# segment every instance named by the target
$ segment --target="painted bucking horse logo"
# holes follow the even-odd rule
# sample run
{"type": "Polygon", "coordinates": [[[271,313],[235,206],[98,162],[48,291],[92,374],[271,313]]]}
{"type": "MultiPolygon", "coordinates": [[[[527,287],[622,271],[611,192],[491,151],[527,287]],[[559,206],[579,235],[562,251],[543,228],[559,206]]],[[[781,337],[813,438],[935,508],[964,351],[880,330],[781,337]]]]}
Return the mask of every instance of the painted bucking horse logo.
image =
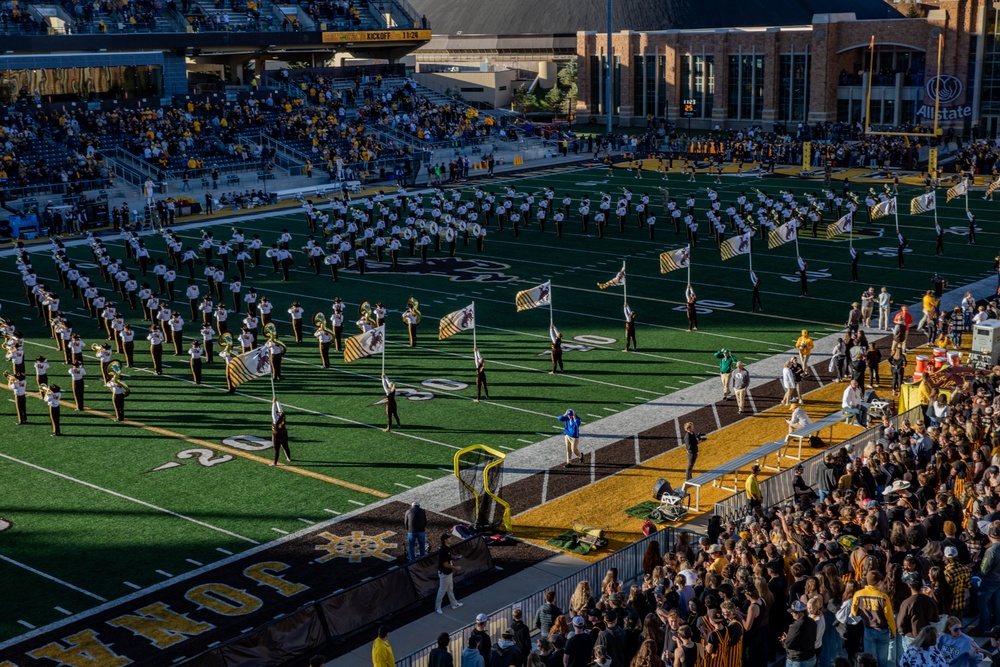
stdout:
{"type": "Polygon", "coordinates": [[[413,258],[399,258],[398,269],[394,270],[389,262],[373,263],[367,268],[367,272],[380,273],[408,274],[441,276],[453,281],[463,282],[502,283],[517,281],[519,276],[503,273],[511,268],[509,264],[488,260],[444,257],[428,259],[425,265],[418,256],[413,258]]]}
{"type": "Polygon", "coordinates": [[[383,330],[380,328],[372,331],[372,335],[369,337],[367,345],[367,351],[373,354],[381,349],[381,346],[383,342],[383,330]]]}

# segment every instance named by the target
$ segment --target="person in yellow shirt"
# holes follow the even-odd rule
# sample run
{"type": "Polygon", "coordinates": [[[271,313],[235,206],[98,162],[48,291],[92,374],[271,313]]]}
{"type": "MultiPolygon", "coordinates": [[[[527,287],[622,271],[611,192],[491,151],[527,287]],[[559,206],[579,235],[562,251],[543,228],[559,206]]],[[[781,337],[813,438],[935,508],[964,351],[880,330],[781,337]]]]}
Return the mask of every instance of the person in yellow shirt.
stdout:
{"type": "Polygon", "coordinates": [[[937,311],[939,299],[935,297],[933,290],[927,290],[926,294],[923,296],[922,301],[923,316],[917,326],[917,330],[923,330],[927,325],[929,330],[931,323],[937,316],[937,311]]]}
{"type": "Polygon", "coordinates": [[[808,368],[809,359],[814,346],[814,341],[810,337],[807,330],[802,330],[800,336],[796,341],[795,345],[798,351],[800,362],[804,370],[808,368]]]}
{"type": "Polygon", "coordinates": [[[724,568],[729,565],[729,560],[722,555],[722,546],[715,544],[710,546],[706,552],[713,561],[709,564],[708,563],[707,569],[711,570],[721,575],[724,568]]]}
{"type": "Polygon", "coordinates": [[[759,483],[758,476],[761,470],[759,465],[755,464],[751,469],[751,473],[747,478],[745,484],[745,490],[751,512],[762,507],[762,494],[759,483]]]}
{"type": "Polygon", "coordinates": [[[372,659],[373,667],[395,667],[395,662],[392,648],[388,641],[389,627],[383,624],[378,627],[377,636],[372,645],[372,659]]]}

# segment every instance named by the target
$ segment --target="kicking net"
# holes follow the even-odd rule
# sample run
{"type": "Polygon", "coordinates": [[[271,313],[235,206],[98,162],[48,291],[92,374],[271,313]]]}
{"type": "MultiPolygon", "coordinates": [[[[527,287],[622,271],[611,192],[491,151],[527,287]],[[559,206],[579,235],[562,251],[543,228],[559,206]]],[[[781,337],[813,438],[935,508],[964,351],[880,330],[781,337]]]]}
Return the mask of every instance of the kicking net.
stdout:
{"type": "Polygon", "coordinates": [[[503,472],[505,455],[501,452],[482,445],[473,445],[457,452],[454,459],[454,474],[459,483],[462,517],[478,532],[497,532],[510,533],[512,529],[510,507],[501,497],[503,486],[503,472]]]}

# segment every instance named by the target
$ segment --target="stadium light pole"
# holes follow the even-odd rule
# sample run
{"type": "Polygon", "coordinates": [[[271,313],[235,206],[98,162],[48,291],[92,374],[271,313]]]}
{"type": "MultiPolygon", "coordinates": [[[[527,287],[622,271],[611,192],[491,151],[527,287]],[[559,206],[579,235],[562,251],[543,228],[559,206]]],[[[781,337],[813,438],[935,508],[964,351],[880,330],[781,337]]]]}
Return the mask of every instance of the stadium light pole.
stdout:
{"type": "Polygon", "coordinates": [[[605,87],[606,123],[606,134],[610,135],[612,131],[612,115],[613,111],[612,102],[613,97],[612,92],[613,76],[612,71],[613,65],[612,42],[612,0],[607,0],[607,59],[608,57],[605,87]]]}

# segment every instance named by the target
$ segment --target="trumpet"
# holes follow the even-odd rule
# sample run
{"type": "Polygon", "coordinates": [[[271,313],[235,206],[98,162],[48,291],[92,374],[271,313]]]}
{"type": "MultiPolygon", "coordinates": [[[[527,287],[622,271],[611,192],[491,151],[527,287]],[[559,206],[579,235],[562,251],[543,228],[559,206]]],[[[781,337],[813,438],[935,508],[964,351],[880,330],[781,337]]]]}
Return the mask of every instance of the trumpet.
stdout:
{"type": "Polygon", "coordinates": [[[313,317],[313,323],[318,329],[323,332],[332,335],[333,332],[328,328],[327,324],[328,324],[326,316],[321,312],[316,312],[313,317]]]}
{"type": "Polygon", "coordinates": [[[130,395],[130,389],[120,378],[122,371],[121,361],[117,360],[114,360],[109,363],[108,369],[109,377],[109,382],[115,386],[122,388],[124,396],[126,397],[130,395]]]}
{"type": "Polygon", "coordinates": [[[422,317],[421,313],[418,308],[420,303],[415,299],[411,295],[407,302],[407,308],[415,315],[416,319],[415,325],[419,325],[421,323],[422,317]]]}
{"type": "Polygon", "coordinates": [[[373,312],[370,302],[366,300],[361,303],[358,308],[359,314],[367,322],[373,327],[377,327],[377,319],[373,312]]]}

